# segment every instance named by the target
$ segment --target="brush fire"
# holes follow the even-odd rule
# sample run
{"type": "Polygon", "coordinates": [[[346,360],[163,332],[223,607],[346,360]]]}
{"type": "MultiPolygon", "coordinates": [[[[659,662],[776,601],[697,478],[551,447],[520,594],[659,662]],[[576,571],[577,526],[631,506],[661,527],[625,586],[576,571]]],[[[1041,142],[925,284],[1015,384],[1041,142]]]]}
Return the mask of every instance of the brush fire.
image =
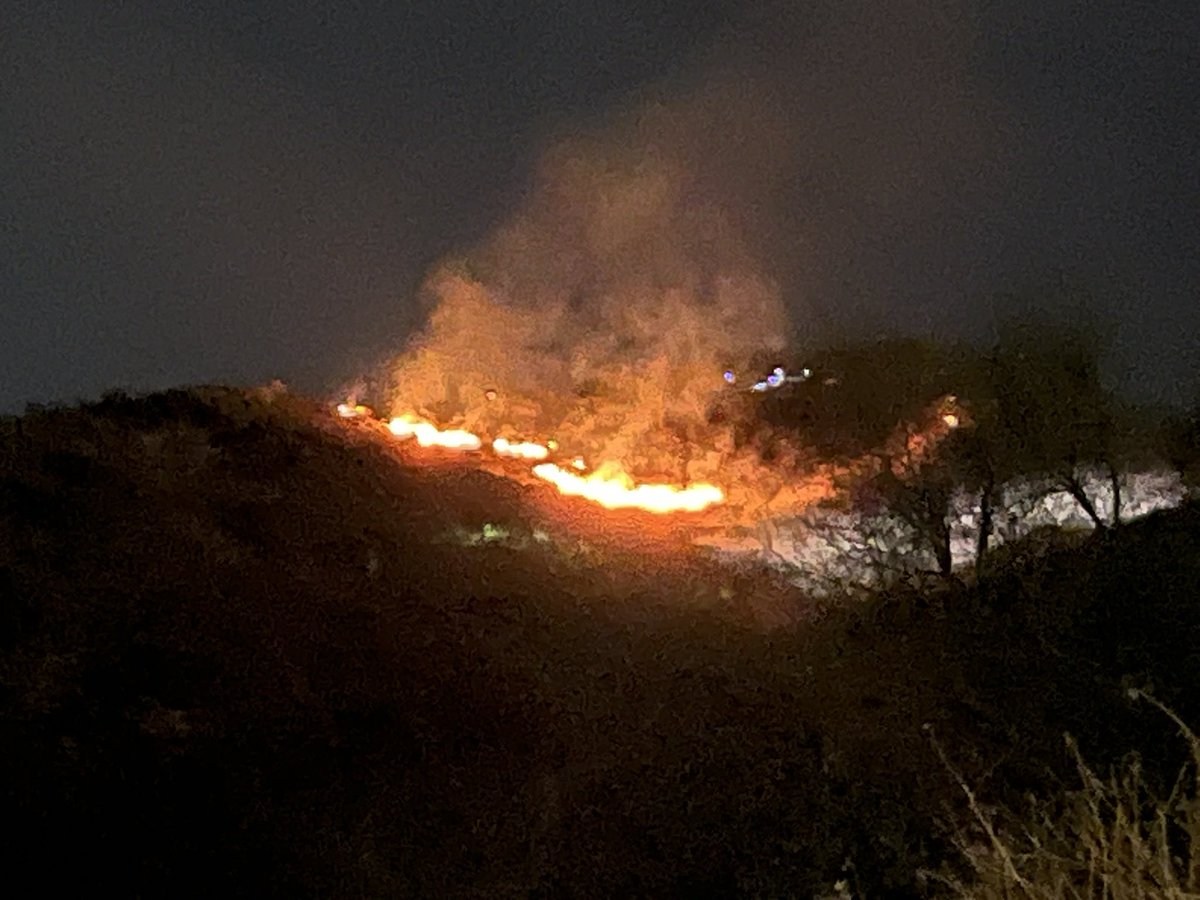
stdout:
{"type": "MultiPolygon", "coordinates": [[[[563,465],[548,460],[558,442],[517,441],[498,436],[488,444],[478,435],[463,429],[440,429],[434,424],[410,414],[395,417],[384,423],[388,433],[401,440],[414,440],[420,447],[465,452],[481,451],[486,447],[497,457],[537,463],[530,470],[534,476],[552,485],[565,496],[583,498],[609,509],[638,509],[659,514],[685,511],[697,512],[724,501],[724,493],[716,485],[701,483],[684,485],[661,483],[638,483],[622,469],[619,463],[609,462],[592,471],[581,457],[576,457],[563,465]]],[[[337,415],[349,419],[372,419],[374,413],[362,404],[341,403],[336,406],[337,415]]]]}
{"type": "MultiPolygon", "coordinates": [[[[810,505],[831,492],[829,466],[800,446],[803,436],[774,434],[747,438],[756,404],[792,390],[827,388],[837,380],[806,365],[780,366],[797,310],[791,309],[729,191],[739,180],[712,168],[706,98],[697,97],[694,121],[659,108],[638,109],[601,132],[581,132],[546,149],[521,204],[477,246],[434,267],[416,297],[426,321],[401,355],[386,364],[369,393],[386,410],[379,418],[396,440],[473,455],[479,465],[506,465],[506,473],[540,480],[558,491],[605,507],[682,516],[716,509],[742,523],[810,505]]],[[[344,418],[374,418],[355,394],[336,410],[344,418]]],[[[947,410],[937,424],[945,431],[959,413],[947,410]]]]}
{"type": "MultiPolygon", "coordinates": [[[[708,480],[660,481],[641,479],[630,473],[619,459],[606,458],[594,468],[581,456],[566,456],[558,439],[548,439],[543,442],[500,436],[492,438],[461,427],[444,428],[410,412],[383,421],[366,405],[346,401],[335,406],[338,417],[375,422],[396,440],[413,442],[420,447],[528,464],[527,472],[567,497],[579,498],[611,510],[634,509],[661,515],[699,512],[728,503],[731,492],[738,500],[739,512],[753,511],[757,515],[796,515],[814,503],[833,498],[835,491],[829,465],[815,464],[804,469],[795,465],[795,456],[777,448],[775,463],[764,462],[755,452],[736,452],[726,440],[721,450],[698,451],[705,465],[716,468],[731,483],[726,489],[708,480]]],[[[946,396],[932,406],[930,420],[923,428],[908,427],[892,441],[902,440],[906,452],[901,457],[919,466],[949,432],[960,427],[962,413],[956,397],[946,396]]],[[[647,445],[661,449],[657,455],[641,453],[641,459],[654,458],[659,469],[690,469],[680,458],[697,455],[697,448],[674,443],[679,457],[663,462],[662,445],[671,443],[660,438],[647,440],[647,445]]],[[[850,464],[845,473],[865,470],[878,461],[873,454],[850,464]]],[[[777,366],[771,388],[785,383],[786,373],[777,366]]],[[[755,381],[750,390],[759,394],[761,382],[755,381]]],[[[901,464],[894,454],[888,453],[894,466],[901,464]]],[[[812,374],[806,368],[803,380],[812,374]]]]}

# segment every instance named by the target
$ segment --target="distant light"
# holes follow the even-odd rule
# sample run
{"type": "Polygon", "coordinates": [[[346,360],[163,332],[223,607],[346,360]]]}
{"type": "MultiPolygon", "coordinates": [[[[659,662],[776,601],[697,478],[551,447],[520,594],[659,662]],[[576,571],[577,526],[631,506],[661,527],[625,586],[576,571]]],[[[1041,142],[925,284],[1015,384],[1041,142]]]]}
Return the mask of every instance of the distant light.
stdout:
{"type": "Polygon", "coordinates": [[[493,389],[489,389],[485,391],[485,396],[486,400],[491,401],[495,400],[497,396],[497,392],[493,389]]]}
{"type": "Polygon", "coordinates": [[[768,383],[764,381],[759,381],[752,386],[751,390],[755,392],[765,392],[769,387],[768,383]]]}
{"type": "Polygon", "coordinates": [[[784,376],[780,375],[778,369],[766,378],[766,384],[771,387],[777,387],[784,381],[784,376]]]}
{"type": "Polygon", "coordinates": [[[774,367],[773,374],[782,380],[786,377],[786,371],[781,367],[774,367]]]}
{"type": "Polygon", "coordinates": [[[958,416],[952,413],[948,413],[942,416],[943,422],[951,429],[957,428],[960,424],[958,416]]]}
{"type": "Polygon", "coordinates": [[[725,370],[723,377],[726,382],[733,385],[736,381],[736,376],[734,372],[730,370],[725,370]]]}
{"type": "Polygon", "coordinates": [[[807,379],[812,377],[813,372],[811,368],[806,367],[802,369],[801,374],[804,379],[807,379]]]}

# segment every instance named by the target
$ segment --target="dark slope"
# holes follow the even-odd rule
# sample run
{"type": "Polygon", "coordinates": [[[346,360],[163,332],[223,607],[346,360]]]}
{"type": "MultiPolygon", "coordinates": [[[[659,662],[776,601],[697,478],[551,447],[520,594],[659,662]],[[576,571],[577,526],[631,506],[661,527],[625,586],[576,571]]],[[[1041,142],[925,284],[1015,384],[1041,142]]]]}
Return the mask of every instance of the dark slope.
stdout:
{"type": "Polygon", "coordinates": [[[953,793],[928,744],[925,722],[992,794],[1043,784],[1045,767],[1063,764],[1061,731],[1071,729],[1102,762],[1148,739],[1173,766],[1169,727],[1125,702],[1122,679],[1153,684],[1186,715],[1198,716],[1195,600],[1200,571],[1195,509],[1154,517],[1106,540],[1008,562],[981,589],[938,598],[894,597],[790,631],[760,628],[804,615],[805,604],[761,574],[724,572],[681,548],[663,523],[586,511],[548,493],[429,455],[407,458],[367,426],[343,423],[301,399],[217,389],[108,401],[88,409],[39,412],[4,422],[0,446],[0,737],[8,873],[54,890],[107,889],[146,896],[437,896],[807,894],[828,886],[851,855],[867,888],[898,895],[939,852],[931,821],[953,793]]]}

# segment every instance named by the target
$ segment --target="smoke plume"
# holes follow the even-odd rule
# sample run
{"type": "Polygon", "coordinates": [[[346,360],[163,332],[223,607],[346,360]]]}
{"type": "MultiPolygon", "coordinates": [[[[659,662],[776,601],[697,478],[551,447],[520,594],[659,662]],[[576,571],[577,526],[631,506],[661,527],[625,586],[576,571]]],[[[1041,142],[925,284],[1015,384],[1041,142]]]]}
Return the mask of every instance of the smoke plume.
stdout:
{"type": "Polygon", "coordinates": [[[793,332],[805,333],[809,293],[821,287],[809,270],[833,274],[830,234],[842,252],[857,240],[875,239],[914,205],[936,216],[937,198],[973,156],[966,96],[958,74],[964,30],[947,5],[912,2],[880,10],[873,4],[840,4],[802,16],[789,4],[745,27],[701,68],[704,77],[648,90],[599,128],[576,129],[550,142],[514,215],[479,246],[435,268],[424,287],[429,324],[391,368],[393,413],[413,412],[485,432],[551,438],[584,454],[621,461],[632,470],[664,468],[653,452],[677,453],[681,444],[730,445],[706,415],[728,367],[750,375],[749,367],[784,351],[793,332]]]}

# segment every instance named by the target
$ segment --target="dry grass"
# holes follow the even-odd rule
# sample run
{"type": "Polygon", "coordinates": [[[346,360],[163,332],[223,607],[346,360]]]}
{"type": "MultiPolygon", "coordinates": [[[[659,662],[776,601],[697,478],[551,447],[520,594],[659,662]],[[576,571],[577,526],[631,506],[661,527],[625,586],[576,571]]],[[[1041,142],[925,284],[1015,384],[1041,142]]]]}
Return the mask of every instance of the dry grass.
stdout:
{"type": "Polygon", "coordinates": [[[1130,689],[1130,697],[1153,705],[1176,724],[1190,749],[1190,758],[1181,768],[1171,790],[1164,796],[1148,785],[1138,756],[1132,754],[1119,769],[1103,779],[1085,762],[1075,740],[1068,734],[1065,740],[1077,766],[1080,786],[1053,800],[1032,799],[1024,817],[987,810],[935,740],[933,746],[965,795],[970,813],[969,823],[955,829],[955,841],[968,867],[964,877],[945,870],[927,878],[957,897],[985,900],[1019,898],[1038,900],[1123,900],[1200,898],[1200,792],[1196,778],[1200,770],[1200,738],[1171,710],[1143,691],[1130,689]]]}

